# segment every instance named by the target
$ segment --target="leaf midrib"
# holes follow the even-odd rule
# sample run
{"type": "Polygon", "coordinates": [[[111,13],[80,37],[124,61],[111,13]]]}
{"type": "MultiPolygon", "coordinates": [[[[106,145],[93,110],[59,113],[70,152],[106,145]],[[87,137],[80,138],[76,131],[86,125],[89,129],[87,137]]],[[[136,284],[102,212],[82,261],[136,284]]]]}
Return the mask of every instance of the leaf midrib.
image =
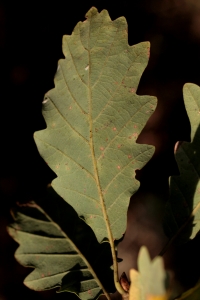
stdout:
{"type": "Polygon", "coordinates": [[[91,30],[90,22],[92,22],[88,20],[89,24],[88,35],[88,60],[89,64],[88,81],[89,102],[89,121],[90,135],[89,144],[90,146],[92,159],[94,171],[94,175],[96,183],[98,190],[103,215],[107,230],[108,238],[110,242],[112,249],[113,240],[112,233],[110,229],[110,226],[107,213],[101,188],[98,170],[95,154],[93,136],[93,128],[92,109],[92,97],[91,78],[91,62],[90,43],[90,28],[91,30]]]}
{"type": "Polygon", "coordinates": [[[96,158],[95,160],[95,154],[93,138],[93,130],[92,109],[92,101],[91,70],[91,63],[90,42],[90,32],[91,28],[90,23],[91,21],[88,20],[89,24],[88,35],[88,61],[89,65],[88,80],[89,103],[89,117],[90,137],[89,142],[93,164],[94,170],[94,175],[96,182],[98,190],[102,212],[107,231],[107,236],[110,244],[113,262],[114,277],[114,281],[116,289],[122,294],[124,294],[125,293],[119,281],[118,274],[118,265],[115,250],[114,241],[111,229],[111,225],[109,221],[108,215],[106,211],[106,208],[103,195],[101,188],[98,170],[96,158]]]}

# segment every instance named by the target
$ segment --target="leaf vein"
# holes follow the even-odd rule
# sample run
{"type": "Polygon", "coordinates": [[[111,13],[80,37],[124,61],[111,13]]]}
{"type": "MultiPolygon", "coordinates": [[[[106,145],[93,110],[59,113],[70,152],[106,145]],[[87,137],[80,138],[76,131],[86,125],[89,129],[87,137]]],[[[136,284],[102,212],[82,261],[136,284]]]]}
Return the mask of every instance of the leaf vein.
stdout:
{"type": "Polygon", "coordinates": [[[58,186],[66,190],[72,191],[78,193],[76,194],[80,194],[80,195],[85,197],[89,199],[90,200],[95,201],[93,202],[98,203],[98,200],[90,196],[84,194],[76,190],[66,187],[58,186]]]}
{"type": "MultiPolygon", "coordinates": [[[[128,124],[128,123],[132,121],[132,120],[135,116],[146,104],[146,103],[141,106],[140,107],[128,120],[117,133],[113,138],[114,139],[111,139],[104,149],[104,153],[106,152],[108,148],[117,137],[119,137],[119,135],[125,128],[128,124]]],[[[102,158],[102,154],[101,153],[97,159],[97,161],[102,158]]]]}
{"type": "MultiPolygon", "coordinates": [[[[60,67],[64,81],[69,92],[72,98],[78,107],[79,107],[83,114],[87,114],[87,112],[85,112],[81,106],[79,104],[73,94],[70,88],[69,89],[69,84],[67,82],[66,78],[65,78],[63,70],[61,64],[60,67]]],[[[80,77],[80,76],[78,73],[79,77],[80,77]]],[[[72,61],[73,63],[73,60],[72,61]]]]}
{"type": "MultiPolygon", "coordinates": [[[[104,189],[104,190],[108,190],[108,189],[112,183],[118,176],[122,174],[122,170],[123,171],[131,164],[132,164],[133,161],[137,159],[137,157],[141,155],[141,153],[134,157],[134,160],[129,161],[129,163],[124,166],[123,167],[120,172],[116,174],[104,189]]],[[[150,150],[148,149],[142,152],[143,153],[147,152],[150,150]]],[[[124,176],[126,175],[124,174],[123,174],[124,176]]]]}
{"type": "Polygon", "coordinates": [[[56,105],[50,97],[49,98],[49,99],[54,106],[58,113],[69,126],[72,130],[78,134],[80,138],[81,137],[88,145],[89,143],[89,141],[74,128],[64,116],[60,111],[56,105]]]}
{"type": "Polygon", "coordinates": [[[113,49],[114,42],[117,40],[115,39],[117,34],[119,30],[119,26],[115,32],[115,36],[113,38],[111,43],[110,44],[108,52],[103,65],[101,69],[101,71],[98,77],[94,83],[91,87],[92,90],[99,81],[106,66],[110,57],[109,55],[111,51],[112,47],[113,49]]]}
{"type": "Polygon", "coordinates": [[[92,173],[91,173],[86,169],[85,168],[85,167],[81,165],[75,160],[70,156],[65,153],[59,149],[45,141],[37,137],[36,138],[45,144],[59,152],[64,156],[68,158],[72,161],[79,167],[87,173],[95,180],[95,179],[92,173]]]}
{"type": "MultiPolygon", "coordinates": [[[[71,50],[68,43],[67,38],[66,41],[69,51],[72,61],[72,62],[79,77],[82,82],[87,88],[88,90],[88,87],[84,81],[83,80],[78,71],[75,63],[74,58],[72,54],[71,50]]],[[[80,106],[74,96],[73,98],[76,102],[79,107],[81,108],[84,113],[86,113],[81,106],[80,106]]],[[[70,90],[71,96],[72,94],[70,90]]],[[[64,78],[64,75],[63,76],[64,78]]]]}
{"type": "Polygon", "coordinates": [[[100,116],[102,112],[102,110],[103,112],[109,103],[114,97],[118,91],[121,87],[124,80],[129,70],[132,66],[134,63],[134,61],[127,69],[126,73],[125,74],[120,83],[116,89],[108,100],[107,102],[99,113],[94,119],[93,122],[95,122],[100,116]]]}

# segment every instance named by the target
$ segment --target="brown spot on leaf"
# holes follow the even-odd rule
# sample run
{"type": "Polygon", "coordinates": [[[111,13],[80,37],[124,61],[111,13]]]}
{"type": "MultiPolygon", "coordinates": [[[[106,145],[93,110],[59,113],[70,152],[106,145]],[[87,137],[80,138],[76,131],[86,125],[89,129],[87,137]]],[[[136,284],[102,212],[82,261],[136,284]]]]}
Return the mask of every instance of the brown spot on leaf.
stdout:
{"type": "Polygon", "coordinates": [[[136,138],[138,137],[138,133],[133,133],[132,136],[136,138]]]}

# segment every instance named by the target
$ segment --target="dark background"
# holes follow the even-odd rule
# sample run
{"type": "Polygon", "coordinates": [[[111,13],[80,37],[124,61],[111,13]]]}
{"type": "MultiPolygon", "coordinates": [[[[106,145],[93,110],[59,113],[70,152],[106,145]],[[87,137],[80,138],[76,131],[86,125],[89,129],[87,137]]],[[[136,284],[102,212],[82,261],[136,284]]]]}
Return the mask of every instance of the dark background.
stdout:
{"type": "Polygon", "coordinates": [[[0,300],[11,300],[14,295],[23,299],[32,298],[44,299],[65,298],[68,294],[56,295],[52,292],[36,293],[29,290],[21,284],[28,271],[15,262],[13,255],[17,245],[7,234],[6,227],[11,220],[9,211],[16,201],[27,201],[40,199],[45,192],[46,186],[54,177],[53,173],[39,156],[33,140],[33,132],[46,127],[40,111],[44,93],[53,87],[53,78],[57,68],[57,62],[62,56],[62,35],[71,33],[77,22],[84,20],[84,16],[91,6],[96,6],[98,10],[107,9],[112,19],[122,16],[126,17],[129,28],[129,45],[145,41],[151,41],[151,52],[149,64],[142,77],[137,94],[151,94],[158,97],[158,105],[156,111],[148,123],[139,141],[155,144],[156,148],[156,154],[146,168],[137,175],[142,182],[158,182],[172,174],[178,172],[173,156],[173,148],[176,141],[188,139],[190,128],[183,103],[182,92],[183,83],[192,82],[200,85],[200,0],[161,0],[87,1],[43,1],[21,1],[8,0],[0,2],[0,146],[0,300]]]}

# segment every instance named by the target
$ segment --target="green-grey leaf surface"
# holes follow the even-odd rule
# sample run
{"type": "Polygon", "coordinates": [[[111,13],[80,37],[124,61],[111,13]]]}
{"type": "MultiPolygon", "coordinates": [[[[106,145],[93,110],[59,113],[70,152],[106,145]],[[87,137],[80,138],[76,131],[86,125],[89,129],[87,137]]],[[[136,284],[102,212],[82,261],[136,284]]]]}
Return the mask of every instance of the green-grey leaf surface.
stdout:
{"type": "Polygon", "coordinates": [[[99,242],[108,238],[110,242],[121,237],[126,228],[126,215],[130,196],[138,189],[139,184],[135,177],[135,170],[142,168],[151,157],[154,151],[152,146],[138,145],[135,141],[155,107],[156,101],[154,97],[146,96],[139,96],[135,94],[141,76],[148,62],[149,50],[149,43],[145,42],[129,47],[127,40],[127,24],[125,18],[121,17],[112,22],[105,9],[100,14],[93,6],[86,15],[87,21],[77,23],[72,35],[63,37],[63,51],[66,58],[59,61],[58,68],[55,78],[55,88],[47,93],[43,102],[43,114],[47,125],[46,129],[35,133],[35,140],[41,155],[58,177],[53,181],[52,186],[63,199],[69,203],[93,230],[99,242]]]}
{"type": "Polygon", "coordinates": [[[95,273],[90,265],[76,246],[61,229],[57,224],[53,222],[50,218],[39,206],[34,203],[28,203],[30,204],[23,205],[20,212],[20,207],[14,214],[15,222],[9,226],[8,230],[10,234],[20,245],[15,254],[15,256],[19,263],[24,266],[36,268],[26,278],[24,282],[26,286],[37,291],[40,291],[60,287],[59,292],[67,291],[75,293],[82,299],[96,299],[103,293],[101,284],[95,273]]]}
{"type": "Polygon", "coordinates": [[[189,237],[193,238],[200,229],[200,184],[199,180],[200,176],[200,130],[199,126],[200,122],[200,87],[194,84],[189,83],[184,86],[183,92],[184,94],[184,102],[191,126],[191,143],[183,142],[178,148],[175,155],[180,172],[180,176],[172,176],[170,182],[170,198],[166,210],[166,217],[164,221],[164,227],[169,236],[175,235],[181,228],[188,224],[181,234],[181,241],[187,241],[189,237]],[[187,222],[191,219],[190,223],[187,222]],[[193,227],[192,225],[193,220],[193,227]]]}

